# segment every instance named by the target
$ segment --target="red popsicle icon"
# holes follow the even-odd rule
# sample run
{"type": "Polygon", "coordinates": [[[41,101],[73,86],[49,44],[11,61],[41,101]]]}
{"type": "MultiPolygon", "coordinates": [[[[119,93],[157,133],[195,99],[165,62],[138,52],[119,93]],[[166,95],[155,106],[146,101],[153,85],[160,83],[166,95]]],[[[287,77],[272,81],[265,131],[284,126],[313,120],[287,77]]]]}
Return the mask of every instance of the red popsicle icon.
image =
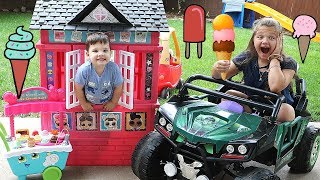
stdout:
{"type": "Polygon", "coordinates": [[[205,16],[205,12],[203,7],[198,5],[191,5],[186,8],[184,15],[184,38],[184,42],[186,42],[185,55],[187,59],[190,57],[190,43],[197,43],[197,52],[198,58],[201,58],[202,54],[202,44],[205,40],[205,21],[206,23],[205,16]]]}

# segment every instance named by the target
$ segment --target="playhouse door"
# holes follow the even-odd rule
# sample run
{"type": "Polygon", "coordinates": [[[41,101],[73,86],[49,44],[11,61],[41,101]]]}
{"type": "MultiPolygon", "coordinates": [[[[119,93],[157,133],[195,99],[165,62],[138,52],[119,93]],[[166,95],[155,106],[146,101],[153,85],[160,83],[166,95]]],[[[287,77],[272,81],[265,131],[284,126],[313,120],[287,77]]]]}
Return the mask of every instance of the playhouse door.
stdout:
{"type": "Polygon", "coordinates": [[[80,50],[76,50],[74,51],[66,52],[66,60],[65,64],[66,70],[66,109],[70,109],[79,105],[79,101],[76,97],[75,91],[74,86],[75,88],[75,75],[78,68],[82,64],[80,63],[85,61],[80,58],[84,58],[81,56],[81,52],[80,50]]]}

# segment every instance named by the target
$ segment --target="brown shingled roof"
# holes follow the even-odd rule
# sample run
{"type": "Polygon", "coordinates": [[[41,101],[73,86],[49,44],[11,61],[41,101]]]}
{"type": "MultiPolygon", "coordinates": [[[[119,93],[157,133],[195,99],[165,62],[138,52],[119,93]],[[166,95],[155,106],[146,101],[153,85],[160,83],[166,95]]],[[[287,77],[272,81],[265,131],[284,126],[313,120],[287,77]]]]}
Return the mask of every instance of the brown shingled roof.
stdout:
{"type": "Polygon", "coordinates": [[[30,25],[30,29],[49,30],[60,30],[103,31],[154,31],[158,32],[169,31],[165,12],[162,0],[88,0],[37,0],[30,25]],[[86,23],[80,21],[86,16],[99,4],[102,4],[120,23],[86,23]]]}

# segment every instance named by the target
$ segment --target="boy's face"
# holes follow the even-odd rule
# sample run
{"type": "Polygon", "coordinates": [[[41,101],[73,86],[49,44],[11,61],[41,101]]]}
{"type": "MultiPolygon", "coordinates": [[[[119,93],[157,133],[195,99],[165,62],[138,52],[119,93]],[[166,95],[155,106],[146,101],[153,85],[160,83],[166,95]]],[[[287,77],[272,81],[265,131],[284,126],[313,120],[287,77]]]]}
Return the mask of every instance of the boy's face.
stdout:
{"type": "Polygon", "coordinates": [[[111,54],[110,47],[108,43],[106,44],[99,42],[95,43],[97,44],[90,45],[89,49],[86,53],[87,57],[89,57],[89,58],[93,64],[94,65],[99,66],[103,66],[107,64],[110,60],[111,54]]]}
{"type": "Polygon", "coordinates": [[[270,27],[262,26],[260,27],[259,27],[254,37],[254,46],[257,52],[260,59],[265,60],[271,55],[276,47],[279,34],[275,29],[274,27],[270,27]]]}

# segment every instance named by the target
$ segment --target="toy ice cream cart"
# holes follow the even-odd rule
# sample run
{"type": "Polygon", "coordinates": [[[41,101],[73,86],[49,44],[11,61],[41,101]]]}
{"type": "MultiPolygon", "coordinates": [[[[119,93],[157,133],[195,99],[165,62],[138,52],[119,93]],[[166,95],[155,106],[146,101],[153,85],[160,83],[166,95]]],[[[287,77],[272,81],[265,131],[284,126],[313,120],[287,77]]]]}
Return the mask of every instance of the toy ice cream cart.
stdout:
{"type": "MultiPolygon", "coordinates": [[[[60,135],[64,135],[63,141],[59,142],[61,136],[57,138],[57,143],[50,143],[49,141],[45,143],[42,141],[41,142],[32,144],[32,143],[28,141],[24,141],[23,138],[18,139],[14,140],[14,141],[7,137],[6,130],[0,122],[0,136],[3,141],[6,148],[7,152],[4,153],[4,157],[7,159],[13,173],[17,176],[19,180],[26,180],[27,175],[36,174],[42,174],[43,179],[48,180],[56,180],[61,179],[62,175],[61,171],[65,168],[69,153],[72,151],[72,147],[66,135],[63,131],[60,135]]],[[[46,138],[42,137],[44,141],[44,139],[46,138]]]]}

